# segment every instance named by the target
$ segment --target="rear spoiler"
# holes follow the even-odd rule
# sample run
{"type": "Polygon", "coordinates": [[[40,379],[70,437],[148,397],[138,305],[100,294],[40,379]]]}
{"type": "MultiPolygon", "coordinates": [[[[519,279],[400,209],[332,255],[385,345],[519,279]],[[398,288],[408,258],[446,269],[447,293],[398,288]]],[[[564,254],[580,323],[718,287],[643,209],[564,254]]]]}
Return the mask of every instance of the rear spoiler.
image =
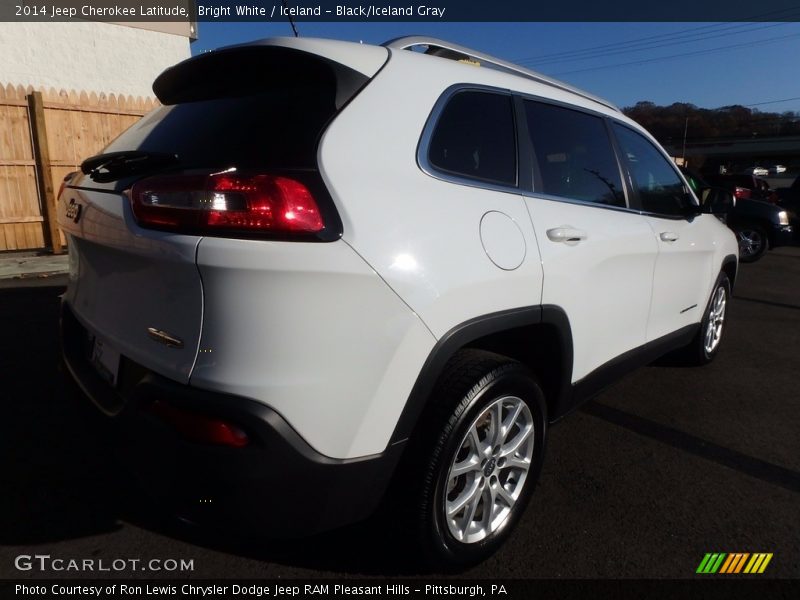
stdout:
{"type": "Polygon", "coordinates": [[[286,38],[275,38],[247,44],[227,47],[190,58],[166,70],[156,78],[152,88],[160,102],[166,105],[257,93],[287,86],[296,87],[331,78],[335,78],[337,93],[336,100],[337,108],[343,106],[388,60],[388,51],[383,48],[340,42],[286,38]]]}

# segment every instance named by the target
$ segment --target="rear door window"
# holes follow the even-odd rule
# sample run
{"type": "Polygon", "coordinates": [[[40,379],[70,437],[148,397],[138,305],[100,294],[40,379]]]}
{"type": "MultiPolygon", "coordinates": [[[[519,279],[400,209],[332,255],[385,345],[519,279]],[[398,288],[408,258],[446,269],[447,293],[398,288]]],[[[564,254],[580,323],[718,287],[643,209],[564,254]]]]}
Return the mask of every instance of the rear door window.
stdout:
{"type": "Polygon", "coordinates": [[[528,130],[534,156],[534,189],[544,194],[598,204],[625,207],[626,203],[620,171],[604,121],[601,117],[555,105],[529,100],[524,100],[528,130]]]}
{"type": "Polygon", "coordinates": [[[512,186],[517,185],[517,169],[516,140],[512,99],[509,95],[478,91],[461,91],[452,96],[437,120],[428,151],[428,161],[435,169],[450,174],[486,182],[512,186]]]}

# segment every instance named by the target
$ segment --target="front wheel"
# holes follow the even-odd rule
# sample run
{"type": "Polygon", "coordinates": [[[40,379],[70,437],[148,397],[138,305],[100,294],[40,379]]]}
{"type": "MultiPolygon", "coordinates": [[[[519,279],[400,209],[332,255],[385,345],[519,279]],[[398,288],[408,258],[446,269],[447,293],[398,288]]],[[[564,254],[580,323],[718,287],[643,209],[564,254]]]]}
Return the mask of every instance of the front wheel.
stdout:
{"type": "Polygon", "coordinates": [[[721,273],[716,282],[706,309],[698,332],[691,344],[684,349],[684,356],[691,364],[702,365],[710,363],[718,353],[725,329],[727,309],[731,294],[730,281],[725,273],[721,273]]]}
{"type": "Polygon", "coordinates": [[[768,241],[766,233],[760,227],[747,225],[741,225],[736,227],[735,231],[739,247],[740,261],[745,263],[754,262],[760,259],[766,251],[768,246],[768,241]]]}
{"type": "Polygon", "coordinates": [[[435,390],[428,416],[431,420],[423,430],[418,446],[418,469],[414,469],[419,480],[416,515],[418,538],[429,561],[437,565],[463,566],[481,561],[494,553],[508,537],[522,514],[536,484],[544,455],[546,420],[544,395],[535,377],[520,363],[498,355],[478,350],[461,351],[449,362],[444,375],[435,390]]]}

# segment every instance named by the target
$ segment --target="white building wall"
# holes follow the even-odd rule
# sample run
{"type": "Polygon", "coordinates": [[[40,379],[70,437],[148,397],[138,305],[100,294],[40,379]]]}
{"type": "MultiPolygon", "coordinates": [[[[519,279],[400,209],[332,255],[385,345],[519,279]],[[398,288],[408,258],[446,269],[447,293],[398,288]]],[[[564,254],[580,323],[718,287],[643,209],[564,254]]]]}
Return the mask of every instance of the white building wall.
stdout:
{"type": "Polygon", "coordinates": [[[114,93],[138,96],[153,96],[152,83],[156,76],[166,68],[190,56],[190,41],[186,37],[107,23],[83,22],[20,23],[0,22],[0,83],[81,91],[114,93]]]}

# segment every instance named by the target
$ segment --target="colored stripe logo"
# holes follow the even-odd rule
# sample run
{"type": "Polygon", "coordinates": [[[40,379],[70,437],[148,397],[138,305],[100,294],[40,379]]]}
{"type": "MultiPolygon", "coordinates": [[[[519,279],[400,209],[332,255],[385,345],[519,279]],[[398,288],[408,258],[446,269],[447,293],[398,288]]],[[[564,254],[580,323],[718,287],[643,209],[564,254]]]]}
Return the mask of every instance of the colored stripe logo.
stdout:
{"type": "Polygon", "coordinates": [[[697,568],[696,573],[701,574],[760,574],[765,572],[767,566],[773,557],[773,553],[706,553],[703,559],[697,568]]]}

